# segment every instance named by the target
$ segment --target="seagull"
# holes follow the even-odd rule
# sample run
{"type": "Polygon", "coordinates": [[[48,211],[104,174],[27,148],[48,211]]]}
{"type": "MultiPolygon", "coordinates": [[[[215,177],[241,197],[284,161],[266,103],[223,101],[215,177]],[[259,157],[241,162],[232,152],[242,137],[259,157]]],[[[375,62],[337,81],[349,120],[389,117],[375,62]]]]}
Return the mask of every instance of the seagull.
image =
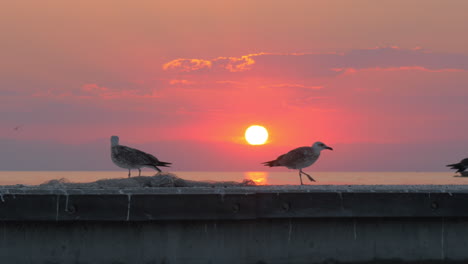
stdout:
{"type": "Polygon", "coordinates": [[[458,163],[452,164],[447,165],[447,167],[451,167],[450,169],[458,170],[456,172],[463,174],[468,167],[468,158],[465,158],[458,163]]]}
{"type": "Polygon", "coordinates": [[[139,173],[139,176],[141,176],[141,167],[149,167],[155,169],[159,172],[162,171],[156,166],[168,167],[171,163],[159,161],[157,158],[152,155],[136,149],[121,145],[119,145],[119,136],[111,136],[111,158],[114,164],[119,167],[124,168],[129,170],[128,176],[130,179],[131,173],[131,169],[138,169],[139,173]]]}
{"type": "Polygon", "coordinates": [[[292,150],[287,153],[280,156],[276,160],[268,161],[261,164],[271,167],[282,166],[286,167],[290,169],[298,169],[301,185],[303,185],[302,178],[302,174],[306,175],[310,181],[316,181],[309,175],[301,170],[313,164],[319,157],[322,150],[326,149],[333,150],[332,148],[328,146],[321,142],[315,142],[311,147],[307,146],[297,148],[292,150]]]}

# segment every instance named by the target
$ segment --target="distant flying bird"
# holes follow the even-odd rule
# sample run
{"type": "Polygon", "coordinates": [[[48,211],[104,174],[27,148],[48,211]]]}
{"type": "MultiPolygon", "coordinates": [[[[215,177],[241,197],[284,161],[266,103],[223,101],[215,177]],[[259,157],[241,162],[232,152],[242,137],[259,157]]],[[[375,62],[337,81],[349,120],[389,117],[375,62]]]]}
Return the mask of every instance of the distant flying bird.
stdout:
{"type": "Polygon", "coordinates": [[[447,167],[451,167],[450,169],[458,170],[456,172],[463,174],[463,171],[464,173],[467,168],[468,170],[468,158],[465,158],[458,163],[452,164],[447,165],[447,167]]]}
{"type": "Polygon", "coordinates": [[[111,136],[111,158],[114,164],[118,166],[129,170],[128,177],[132,176],[131,175],[131,169],[138,169],[139,173],[139,176],[141,176],[141,167],[149,167],[155,169],[159,172],[162,171],[156,166],[168,167],[171,163],[159,161],[157,158],[152,155],[136,149],[121,145],[119,145],[119,136],[111,136]]]}
{"type": "Polygon", "coordinates": [[[18,131],[21,129],[22,125],[19,125],[15,127],[14,126],[13,130],[18,131]]]}
{"type": "Polygon", "coordinates": [[[275,160],[270,161],[262,163],[263,165],[271,167],[282,166],[286,167],[290,169],[298,169],[301,185],[303,185],[302,178],[302,174],[306,175],[310,181],[315,181],[311,176],[301,170],[313,164],[319,157],[322,150],[326,149],[333,150],[332,148],[328,146],[321,142],[316,142],[310,147],[306,146],[297,148],[292,150],[287,153],[280,156],[275,160]]]}

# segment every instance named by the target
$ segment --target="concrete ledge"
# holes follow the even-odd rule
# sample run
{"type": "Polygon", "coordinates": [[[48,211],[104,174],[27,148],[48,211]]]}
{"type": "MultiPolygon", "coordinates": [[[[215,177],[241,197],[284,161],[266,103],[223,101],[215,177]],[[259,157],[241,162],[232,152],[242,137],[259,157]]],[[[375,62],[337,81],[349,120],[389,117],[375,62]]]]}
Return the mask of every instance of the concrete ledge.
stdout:
{"type": "Polygon", "coordinates": [[[0,188],[0,259],[6,263],[47,263],[84,264],[163,263],[168,264],[203,263],[250,264],[373,263],[468,263],[468,186],[260,186],[255,187],[202,188],[86,189],[50,189],[26,187],[0,188]]]}
{"type": "Polygon", "coordinates": [[[269,186],[259,187],[200,188],[191,188],[110,189],[91,190],[83,189],[65,189],[11,188],[2,190],[0,206],[0,221],[140,221],[163,220],[232,220],[290,218],[361,217],[468,217],[468,186],[269,186]]]}
{"type": "Polygon", "coordinates": [[[77,264],[115,264],[132,263],[201,264],[212,263],[235,264],[243,263],[252,264],[293,264],[372,263],[379,264],[412,263],[416,264],[457,263],[468,263],[467,241],[468,233],[468,221],[464,219],[431,218],[427,219],[393,218],[315,218],[311,219],[278,219],[236,220],[126,222],[1,222],[0,256],[2,263],[77,264]]]}

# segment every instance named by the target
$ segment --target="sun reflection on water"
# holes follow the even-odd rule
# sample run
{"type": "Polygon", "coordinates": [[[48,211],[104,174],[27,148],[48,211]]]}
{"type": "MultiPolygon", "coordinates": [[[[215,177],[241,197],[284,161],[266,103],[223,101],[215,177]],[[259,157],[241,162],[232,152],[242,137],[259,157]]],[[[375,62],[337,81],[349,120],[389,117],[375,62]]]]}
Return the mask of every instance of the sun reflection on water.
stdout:
{"type": "Polygon", "coordinates": [[[249,179],[253,181],[258,185],[267,185],[268,172],[254,171],[247,171],[249,172],[244,172],[244,177],[245,179],[249,179]]]}

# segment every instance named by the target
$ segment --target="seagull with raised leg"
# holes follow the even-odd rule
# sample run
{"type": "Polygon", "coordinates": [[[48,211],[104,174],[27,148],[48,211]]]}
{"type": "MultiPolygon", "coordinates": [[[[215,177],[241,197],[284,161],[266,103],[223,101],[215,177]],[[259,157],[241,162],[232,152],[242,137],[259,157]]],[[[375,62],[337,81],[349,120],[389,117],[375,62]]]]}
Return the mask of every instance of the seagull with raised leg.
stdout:
{"type": "Polygon", "coordinates": [[[122,168],[128,169],[128,177],[132,176],[131,175],[131,169],[138,169],[139,173],[139,176],[141,176],[141,167],[147,167],[155,169],[159,172],[161,171],[158,166],[164,167],[168,167],[172,163],[159,161],[156,157],[152,155],[136,149],[121,145],[119,145],[119,136],[111,136],[111,158],[114,164],[122,168]]]}
{"type": "Polygon", "coordinates": [[[303,185],[302,174],[306,175],[310,181],[315,181],[310,175],[302,171],[302,169],[312,165],[316,162],[319,157],[322,150],[326,149],[333,150],[332,148],[328,146],[321,142],[315,142],[311,147],[307,146],[297,148],[292,150],[287,153],[280,156],[276,160],[268,161],[261,164],[271,167],[283,166],[292,169],[298,169],[301,185],[303,185]]]}

